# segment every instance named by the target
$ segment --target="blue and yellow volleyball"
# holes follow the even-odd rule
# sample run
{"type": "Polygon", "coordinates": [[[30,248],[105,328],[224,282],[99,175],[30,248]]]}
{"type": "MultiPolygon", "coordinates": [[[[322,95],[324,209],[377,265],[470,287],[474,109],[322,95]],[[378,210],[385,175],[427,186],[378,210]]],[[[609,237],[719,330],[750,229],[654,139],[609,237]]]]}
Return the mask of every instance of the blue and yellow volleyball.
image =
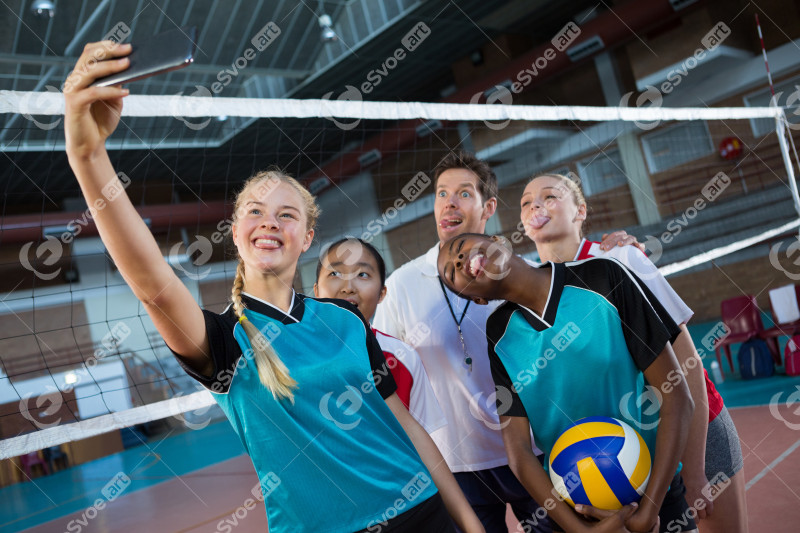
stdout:
{"type": "Polygon", "coordinates": [[[549,463],[550,477],[557,492],[573,507],[577,504],[591,505],[600,509],[615,510],[630,503],[639,501],[643,495],[650,477],[651,465],[651,454],[642,437],[628,424],[614,418],[597,416],[580,419],[566,429],[556,441],[550,454],[549,463]]]}

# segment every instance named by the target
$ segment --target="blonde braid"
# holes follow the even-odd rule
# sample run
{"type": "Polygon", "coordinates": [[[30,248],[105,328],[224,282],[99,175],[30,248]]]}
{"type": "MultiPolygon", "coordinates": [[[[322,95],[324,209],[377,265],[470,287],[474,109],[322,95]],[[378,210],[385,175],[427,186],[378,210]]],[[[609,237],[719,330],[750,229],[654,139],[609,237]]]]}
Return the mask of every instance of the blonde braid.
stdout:
{"type": "Polygon", "coordinates": [[[238,264],[231,295],[233,309],[250,342],[260,381],[271,392],[276,400],[287,398],[294,404],[294,397],[293,390],[297,388],[298,384],[290,375],[288,369],[272,346],[270,342],[262,333],[244,314],[245,306],[242,300],[242,293],[244,289],[244,262],[240,259],[238,264]]]}
{"type": "Polygon", "coordinates": [[[236,273],[233,284],[231,298],[234,311],[237,317],[243,316],[245,307],[242,301],[241,294],[244,287],[244,264],[241,258],[238,262],[236,273]]]}
{"type": "MultiPolygon", "coordinates": [[[[240,257],[231,294],[233,309],[250,341],[253,357],[256,363],[260,382],[270,390],[276,399],[288,398],[293,404],[294,400],[293,390],[299,386],[289,374],[288,369],[263,333],[246,317],[242,294],[245,282],[245,266],[240,257]]],[[[305,210],[307,229],[312,230],[320,214],[320,210],[313,195],[295,179],[278,169],[274,169],[257,173],[245,181],[234,202],[234,224],[238,222],[241,205],[251,188],[262,186],[261,194],[268,194],[278,183],[289,184],[302,198],[305,210]]]]}

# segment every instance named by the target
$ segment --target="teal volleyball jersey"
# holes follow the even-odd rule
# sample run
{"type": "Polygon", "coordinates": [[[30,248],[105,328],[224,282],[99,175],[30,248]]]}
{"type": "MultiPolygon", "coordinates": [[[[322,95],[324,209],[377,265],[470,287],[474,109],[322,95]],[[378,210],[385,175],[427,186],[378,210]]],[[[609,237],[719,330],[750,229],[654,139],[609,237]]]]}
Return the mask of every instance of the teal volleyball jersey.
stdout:
{"type": "Polygon", "coordinates": [[[657,425],[657,407],[641,401],[641,395],[646,393],[644,371],[681,331],[650,292],[630,271],[613,259],[594,258],[577,262],[561,264],[546,263],[540,267],[551,271],[550,292],[542,316],[515,303],[507,302],[494,311],[487,321],[487,335],[492,373],[496,384],[498,413],[507,416],[526,416],[529,420],[537,446],[544,451],[548,460],[555,441],[568,426],[584,417],[605,416],[624,420],[640,432],[651,451],[655,454],[655,437],[657,425]]]}
{"type": "Polygon", "coordinates": [[[186,371],[212,392],[250,456],[259,477],[271,532],[353,532],[377,524],[411,509],[436,494],[437,489],[409,438],[384,401],[396,388],[382,352],[369,326],[353,305],[341,300],[317,299],[295,294],[288,314],[263,301],[244,295],[247,318],[262,331],[298,384],[293,402],[277,399],[260,383],[249,340],[230,307],[222,315],[204,311],[215,369],[211,377],[199,375],[184,364],[186,371]]]}

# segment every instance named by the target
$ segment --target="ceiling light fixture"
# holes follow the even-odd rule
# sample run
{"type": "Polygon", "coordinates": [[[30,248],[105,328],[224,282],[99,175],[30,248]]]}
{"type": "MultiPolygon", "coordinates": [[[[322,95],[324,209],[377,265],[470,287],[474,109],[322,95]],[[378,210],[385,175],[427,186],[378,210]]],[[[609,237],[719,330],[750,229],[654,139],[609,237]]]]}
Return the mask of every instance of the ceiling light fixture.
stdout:
{"type": "Polygon", "coordinates": [[[321,29],[321,38],[322,42],[334,42],[338,40],[338,37],[334,31],[332,27],[332,20],[330,16],[323,13],[318,19],[319,25],[321,29]]]}
{"type": "Polygon", "coordinates": [[[31,10],[34,16],[41,18],[53,18],[55,14],[55,5],[53,1],[47,0],[35,0],[31,6],[31,10]]]}

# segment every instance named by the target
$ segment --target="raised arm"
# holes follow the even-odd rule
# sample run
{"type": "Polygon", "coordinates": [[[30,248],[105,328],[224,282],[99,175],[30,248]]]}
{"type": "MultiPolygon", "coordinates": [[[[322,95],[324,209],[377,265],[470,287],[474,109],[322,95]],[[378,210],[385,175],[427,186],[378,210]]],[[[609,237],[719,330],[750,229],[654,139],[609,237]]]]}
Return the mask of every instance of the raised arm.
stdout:
{"type": "Polygon", "coordinates": [[[187,288],[164,259],[154,237],[124,192],[114,195],[106,194],[111,186],[118,191],[122,189],[105,147],[105,140],[117,127],[127,90],[119,87],[88,87],[95,79],[124,70],[129,62],[125,56],[131,52],[130,45],[118,45],[109,41],[87,44],[73,71],[64,86],[66,154],[88,205],[95,207],[94,220],[103,242],[123,277],[145,308],[158,330],[172,349],[181,354],[200,372],[210,374],[213,368],[209,355],[209,349],[202,311],[187,288]]]}

